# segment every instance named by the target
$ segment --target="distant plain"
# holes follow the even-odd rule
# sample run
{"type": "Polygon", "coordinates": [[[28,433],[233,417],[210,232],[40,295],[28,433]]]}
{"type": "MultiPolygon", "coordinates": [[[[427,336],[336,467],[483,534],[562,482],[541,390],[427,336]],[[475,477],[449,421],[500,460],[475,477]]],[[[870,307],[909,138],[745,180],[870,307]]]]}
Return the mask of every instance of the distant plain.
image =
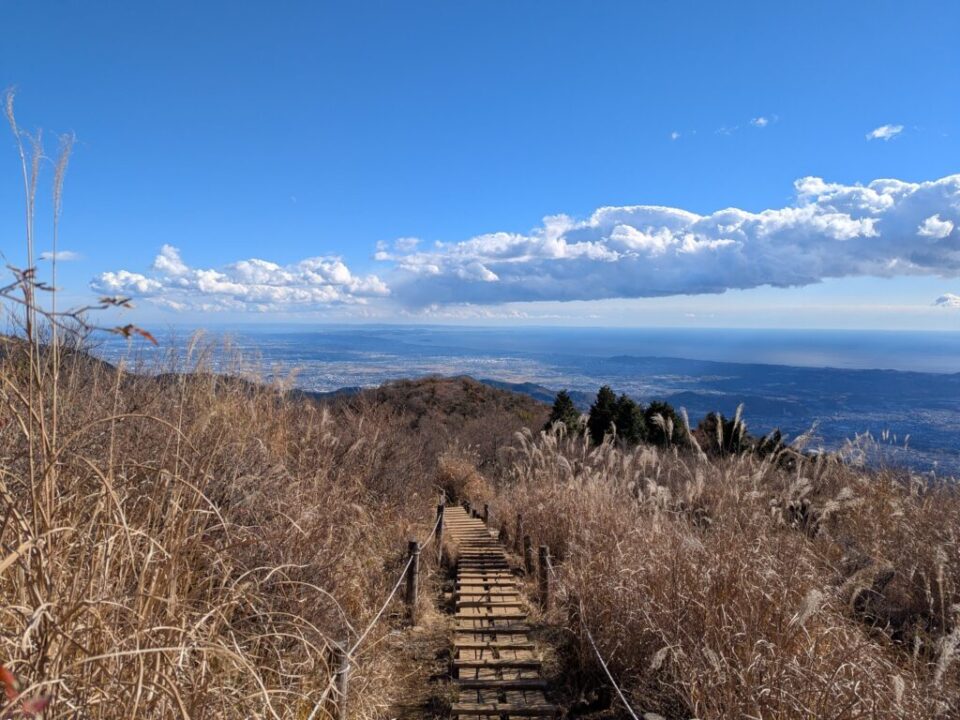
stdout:
{"type": "MultiPolygon", "coordinates": [[[[869,459],[944,474],[960,473],[960,333],[785,330],[527,328],[481,328],[434,326],[340,326],[225,327],[206,333],[218,364],[226,368],[225,341],[265,378],[289,377],[295,386],[314,393],[375,386],[394,379],[439,375],[466,375],[499,383],[545,400],[558,389],[568,389],[584,410],[600,385],[606,384],[639,400],[664,399],[687,410],[693,425],[710,410],[732,415],[741,402],[750,431],[761,436],[777,427],[793,438],[814,428],[814,445],[836,450],[856,435],[868,432],[881,442],[869,459]]],[[[180,328],[159,333],[160,349],[132,349],[121,339],[108,339],[99,345],[96,352],[109,362],[137,355],[149,364],[152,356],[185,348],[192,330],[180,328]]]]}

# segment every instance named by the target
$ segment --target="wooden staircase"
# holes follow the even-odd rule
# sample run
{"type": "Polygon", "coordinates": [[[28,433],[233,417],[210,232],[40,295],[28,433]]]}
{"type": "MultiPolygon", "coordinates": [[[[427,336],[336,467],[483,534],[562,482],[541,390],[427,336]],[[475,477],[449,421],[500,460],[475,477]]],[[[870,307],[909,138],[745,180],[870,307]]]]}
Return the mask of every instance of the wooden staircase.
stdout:
{"type": "Polygon", "coordinates": [[[444,534],[456,548],[457,556],[455,634],[453,645],[453,676],[458,689],[458,701],[452,705],[452,716],[471,719],[500,718],[557,717],[560,709],[547,702],[545,695],[546,683],[541,676],[541,664],[529,639],[529,628],[517,578],[511,569],[504,547],[481,519],[472,517],[461,506],[445,507],[443,519],[444,534]]]}

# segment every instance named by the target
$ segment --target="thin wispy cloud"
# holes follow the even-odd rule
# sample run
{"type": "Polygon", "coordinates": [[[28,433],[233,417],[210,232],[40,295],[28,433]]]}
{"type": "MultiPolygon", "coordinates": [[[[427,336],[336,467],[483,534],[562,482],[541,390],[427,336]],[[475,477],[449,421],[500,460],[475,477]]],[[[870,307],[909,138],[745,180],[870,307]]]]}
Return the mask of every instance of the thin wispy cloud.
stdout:
{"type": "MultiPolygon", "coordinates": [[[[762,129],[778,121],[778,115],[761,115],[749,119],[746,124],[752,127],[762,129]]],[[[720,135],[730,136],[742,129],[740,124],[722,126],[716,129],[713,133],[720,135]]]]}
{"type": "Polygon", "coordinates": [[[99,293],[142,298],[160,306],[176,310],[221,311],[225,310],[265,312],[329,307],[333,305],[366,303],[370,298],[387,296],[390,290],[376,275],[355,276],[340,259],[335,257],[313,257],[285,266],[261,259],[242,260],[219,268],[193,268],[183,261],[178,248],[164,244],[149,270],[141,273],[123,269],[101,273],[90,284],[99,293]]]}
{"type": "Polygon", "coordinates": [[[704,216],[681,208],[644,205],[600,208],[583,221],[564,215],[549,216],[531,233],[494,232],[416,252],[380,250],[376,258],[392,265],[391,289],[396,299],[409,306],[454,303],[492,304],[516,301],[585,300],[703,294],[763,286],[788,287],[810,285],[831,277],[919,275],[960,276],[960,255],[956,250],[956,226],[960,221],[960,174],[920,184],[882,178],[865,185],[844,185],[808,176],[795,182],[796,201],[789,206],[754,212],[730,207],[704,216]]]}
{"type": "Polygon", "coordinates": [[[885,141],[889,141],[903,132],[904,125],[887,124],[877,127],[866,134],[866,138],[868,141],[877,139],[885,141]]]}
{"type": "Polygon", "coordinates": [[[671,140],[675,141],[679,139],[681,137],[681,133],[677,131],[672,131],[669,136],[671,140]]]}
{"type": "Polygon", "coordinates": [[[68,250],[60,250],[55,252],[51,251],[45,251],[40,254],[40,259],[44,261],[50,261],[55,260],[58,262],[68,262],[81,260],[82,256],[80,253],[68,250]]]}

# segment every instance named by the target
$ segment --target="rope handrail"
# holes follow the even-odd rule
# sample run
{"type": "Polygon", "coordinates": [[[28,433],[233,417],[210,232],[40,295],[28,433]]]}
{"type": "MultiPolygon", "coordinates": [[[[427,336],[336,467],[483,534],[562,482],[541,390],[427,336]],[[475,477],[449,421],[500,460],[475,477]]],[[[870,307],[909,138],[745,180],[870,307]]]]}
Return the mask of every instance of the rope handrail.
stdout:
{"type": "MultiPolygon", "coordinates": [[[[392,600],[401,585],[407,576],[407,573],[415,557],[410,556],[403,568],[397,581],[382,606],[351,648],[347,652],[348,659],[352,657],[355,652],[369,633],[380,619],[392,600]]],[[[424,549],[434,537],[440,522],[440,515],[437,519],[428,539],[419,545],[420,549],[424,549]]]]}
{"type": "MultiPolygon", "coordinates": [[[[627,700],[624,693],[613,676],[595,641],[592,633],[586,621],[584,608],[582,600],[578,600],[578,606],[580,622],[599,662],[610,682],[616,691],[623,705],[634,720],[639,720],[638,716],[627,700]]],[[[560,581],[559,577],[554,568],[549,555],[546,555],[546,562],[547,568],[560,586],[567,590],[560,581]]],[[[566,592],[568,600],[570,596],[569,592],[566,592]]]]}
{"type": "Polygon", "coordinates": [[[413,561],[412,555],[408,559],[396,583],[383,604],[377,613],[350,649],[346,651],[348,658],[352,656],[362,643],[363,641],[380,619],[392,600],[405,578],[410,566],[413,561]]]}
{"type": "Polygon", "coordinates": [[[442,519],[441,515],[438,514],[436,521],[430,534],[424,542],[420,544],[420,549],[422,550],[426,548],[433,540],[435,538],[442,519]]]}
{"type": "MultiPolygon", "coordinates": [[[[411,555],[404,566],[397,581],[384,602],[374,617],[366,627],[352,646],[344,651],[345,655],[345,660],[348,666],[353,663],[353,656],[367,636],[377,624],[390,604],[407,575],[415,556],[411,555]]],[[[337,669],[333,673],[327,686],[314,706],[307,720],[313,720],[325,703],[331,692],[335,690],[338,676],[343,670],[337,669]]],[[[439,513],[437,519],[429,536],[423,543],[419,544],[421,550],[427,546],[434,538],[440,525],[442,517],[439,513]]]]}

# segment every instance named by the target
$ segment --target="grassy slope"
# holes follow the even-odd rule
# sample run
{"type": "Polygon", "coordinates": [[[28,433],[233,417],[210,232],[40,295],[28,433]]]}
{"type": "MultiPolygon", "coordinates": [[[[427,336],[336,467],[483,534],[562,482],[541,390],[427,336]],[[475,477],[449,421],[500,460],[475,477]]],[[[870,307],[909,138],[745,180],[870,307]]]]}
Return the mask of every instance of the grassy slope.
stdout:
{"type": "MultiPolygon", "coordinates": [[[[29,349],[23,342],[5,341],[0,365],[0,660],[26,684],[41,683],[55,696],[50,717],[69,717],[77,709],[104,718],[153,717],[308,717],[329,685],[329,644],[354,639],[379,606],[401,568],[406,538],[427,535],[436,501],[437,456],[449,443],[465,447],[479,428],[493,425],[504,439],[543,409],[531,402],[461,379],[396,385],[350,400],[320,404],[244,378],[221,378],[206,371],[203,351],[193,361],[172,364],[153,376],[131,374],[78,352],[65,355],[55,382],[51,356],[39,355],[39,381],[31,380],[29,349]]],[[[396,606],[367,641],[380,652],[360,652],[353,675],[351,708],[356,717],[376,717],[393,701],[402,672],[381,641],[395,622],[396,606]]]]}
{"type": "MultiPolygon", "coordinates": [[[[535,433],[516,439],[521,427],[542,427],[546,405],[462,377],[401,381],[354,396],[317,402],[244,380],[216,378],[199,363],[173,366],[160,379],[131,375],[78,354],[66,358],[59,376],[58,443],[50,447],[52,375],[31,392],[24,355],[15,347],[0,356],[3,410],[0,426],[0,497],[2,554],[0,634],[4,662],[27,682],[56,682],[53,718],[97,707],[98,717],[307,717],[328,683],[327,644],[350,637],[369,620],[399,569],[405,538],[426,533],[437,489],[491,502],[496,516],[511,519],[522,508],[528,533],[553,548],[563,589],[550,621],[562,626],[582,599],[585,618],[637,707],[673,718],[948,717],[957,715],[960,500],[954,488],[923,488],[883,474],[872,476],[821,457],[788,471],[752,457],[707,459],[692,452],[586,447],[579,441],[535,433]]],[[[353,716],[379,718],[398,693],[402,668],[383,642],[389,623],[370,636],[378,652],[360,653],[353,681],[353,716]]],[[[562,670],[575,695],[601,682],[597,664],[575,625],[562,670]]]]}
{"type": "MultiPolygon", "coordinates": [[[[960,621],[960,500],[956,486],[930,487],[884,473],[864,473],[827,457],[805,460],[792,472],[752,456],[716,458],[645,447],[625,451],[610,444],[591,449],[577,439],[527,435],[498,486],[494,511],[509,518],[520,508],[535,544],[548,544],[557,560],[560,602],[551,619],[566,625],[571,611],[580,611],[638,710],[657,712],[669,718],[862,718],[949,718],[960,714],[960,664],[957,657],[960,621]]],[[[575,694],[603,679],[582,629],[566,651],[568,676],[575,694]]]]}

